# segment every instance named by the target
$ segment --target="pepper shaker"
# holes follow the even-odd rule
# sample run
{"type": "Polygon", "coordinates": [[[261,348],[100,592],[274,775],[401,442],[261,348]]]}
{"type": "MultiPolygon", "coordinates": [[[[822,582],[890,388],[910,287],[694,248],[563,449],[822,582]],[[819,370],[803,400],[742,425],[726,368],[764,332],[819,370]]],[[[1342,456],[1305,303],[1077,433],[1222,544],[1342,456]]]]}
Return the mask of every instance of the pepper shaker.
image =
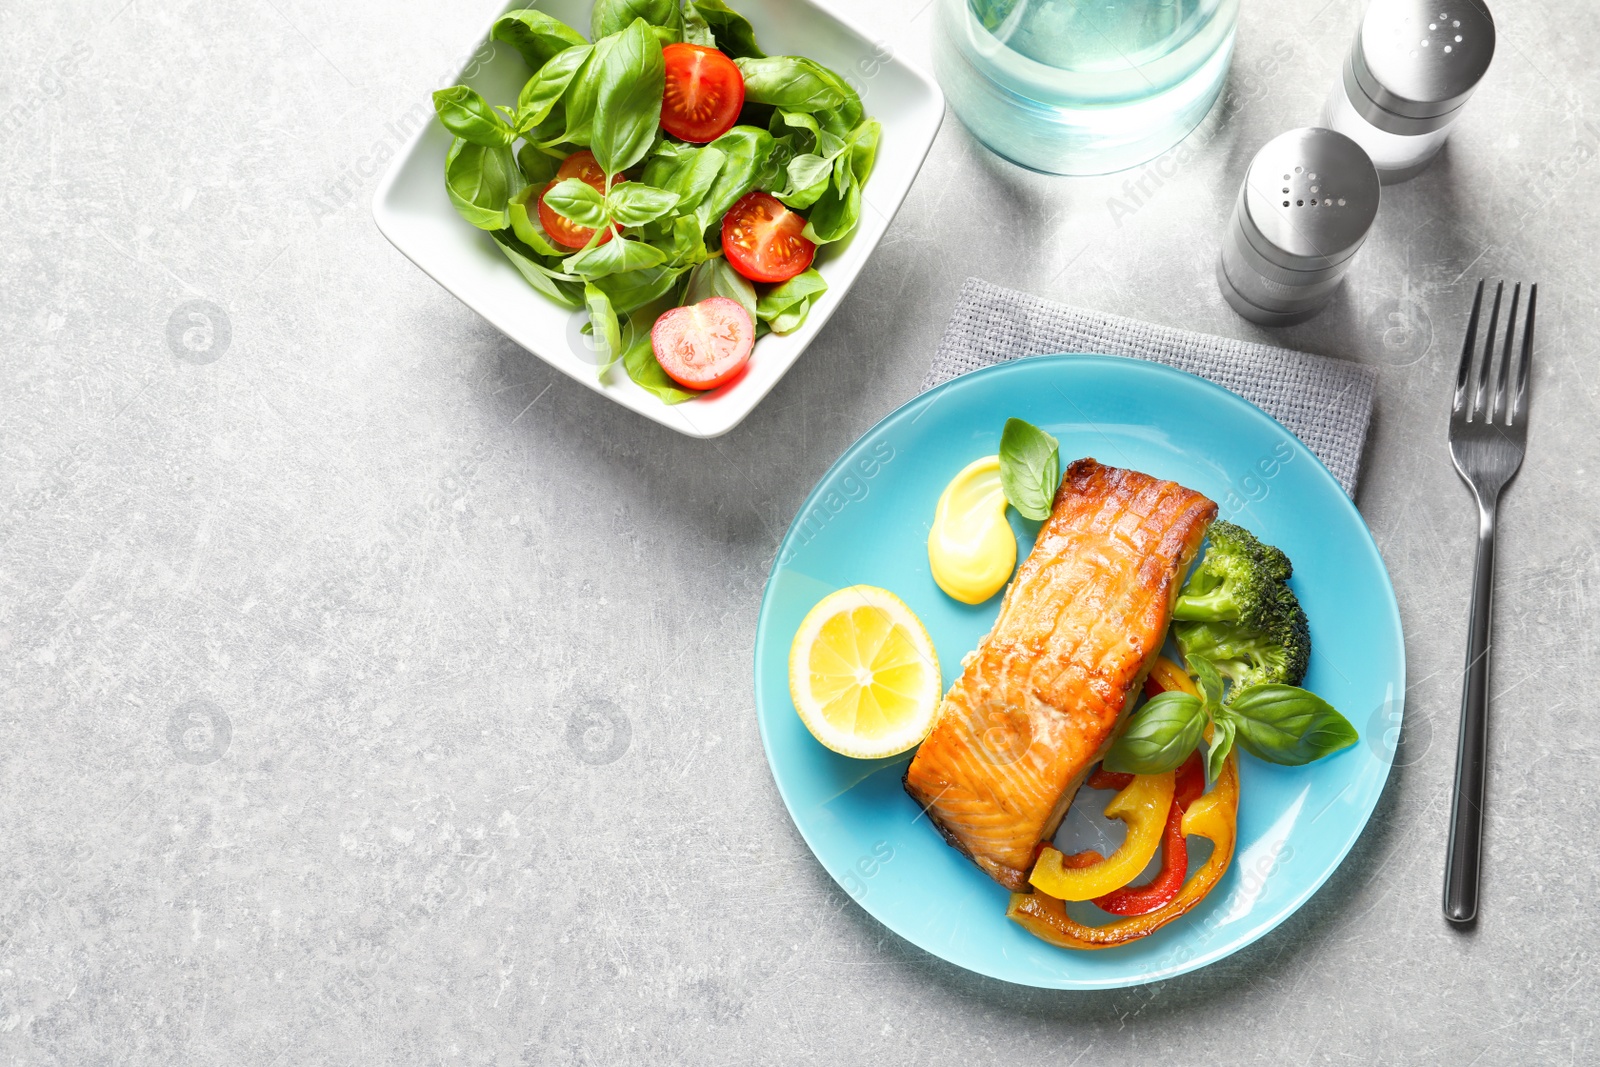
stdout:
{"type": "Polygon", "coordinates": [[[1423,171],[1442,147],[1465,104],[1488,69],[1496,46],[1495,22],[1482,0],[1373,0],[1324,109],[1323,124],[1355,139],[1368,152],[1384,185],[1404,181],[1423,171]]]}
{"type": "Polygon", "coordinates": [[[1262,325],[1281,326],[1305,321],[1321,310],[1337,289],[1351,260],[1364,241],[1379,208],[1380,184],[1377,172],[1362,147],[1346,135],[1326,128],[1294,129],[1275,138],[1260,150],[1250,165],[1225,236],[1217,269],[1219,287],[1227,301],[1240,315],[1262,325]]]}

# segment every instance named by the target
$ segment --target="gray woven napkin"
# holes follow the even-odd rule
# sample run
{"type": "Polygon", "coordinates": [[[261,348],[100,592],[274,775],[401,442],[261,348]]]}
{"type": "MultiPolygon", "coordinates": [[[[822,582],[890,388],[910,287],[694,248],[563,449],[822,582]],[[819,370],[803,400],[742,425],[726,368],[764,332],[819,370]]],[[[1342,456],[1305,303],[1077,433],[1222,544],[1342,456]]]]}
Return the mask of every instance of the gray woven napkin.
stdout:
{"type": "Polygon", "coordinates": [[[923,391],[963,373],[1024,356],[1063,353],[1091,353],[1127,356],[1162,363],[1210,380],[1256,404],[1290,430],[1325,463],[1349,495],[1354,495],[1373,405],[1377,374],[1372,367],[1286,349],[1195,333],[1067,306],[969,277],[923,384],[923,391]]]}

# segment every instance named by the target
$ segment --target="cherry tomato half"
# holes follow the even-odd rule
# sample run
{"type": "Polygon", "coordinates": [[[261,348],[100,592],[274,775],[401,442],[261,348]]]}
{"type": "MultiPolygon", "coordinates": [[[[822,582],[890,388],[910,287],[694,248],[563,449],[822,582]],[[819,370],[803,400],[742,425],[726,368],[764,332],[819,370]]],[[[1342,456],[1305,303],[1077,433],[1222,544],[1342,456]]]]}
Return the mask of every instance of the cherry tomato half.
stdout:
{"type": "Polygon", "coordinates": [[[817,246],[803,236],[806,219],[790,210],[775,197],[763,191],[753,191],[734,204],[723,218],[722,245],[729,262],[741,275],[752,281],[766,283],[784,282],[806,271],[812,264],[817,246]]]}
{"type": "Polygon", "coordinates": [[[712,297],[697,304],[669,310],[659,317],[652,330],[652,349],[664,371],[676,382],[688,389],[707,390],[723,384],[735,376],[748,361],[755,339],[754,325],[747,310],[735,300],[725,297],[712,297]]]}
{"type": "Polygon", "coordinates": [[[745,83],[741,72],[731,59],[714,48],[675,42],[664,48],[665,88],[660,124],[669,133],[688,142],[705,143],[715,140],[735,125],[745,100],[745,83]]]}
{"type": "MultiPolygon", "coordinates": [[[[567,157],[558,168],[557,179],[562,180],[575,177],[583,180],[599,191],[604,192],[604,173],[592,151],[588,149],[583,149],[567,157]]],[[[618,176],[617,181],[627,180],[618,176]]]]}
{"type": "MultiPolygon", "coordinates": [[[[547,206],[544,197],[555,185],[570,178],[579,178],[601,193],[605,192],[605,175],[592,152],[584,149],[566,158],[558,169],[556,178],[541,191],[538,207],[541,222],[546,232],[554,242],[569,248],[580,249],[586,247],[594,235],[594,230],[571,222],[547,206]]],[[[603,244],[613,239],[609,230],[598,243],[603,244]]],[[[619,184],[628,180],[618,174],[612,184],[619,184]]]]}

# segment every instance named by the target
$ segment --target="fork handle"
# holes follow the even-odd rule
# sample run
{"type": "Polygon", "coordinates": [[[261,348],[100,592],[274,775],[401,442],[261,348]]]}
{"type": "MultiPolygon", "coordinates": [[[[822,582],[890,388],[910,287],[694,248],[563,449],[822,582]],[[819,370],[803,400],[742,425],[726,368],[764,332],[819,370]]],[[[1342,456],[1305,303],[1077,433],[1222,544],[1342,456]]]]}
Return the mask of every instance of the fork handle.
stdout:
{"type": "Polygon", "coordinates": [[[1456,767],[1452,801],[1443,903],[1444,916],[1453,923],[1468,924],[1476,918],[1478,907],[1486,765],[1488,710],[1488,662],[1496,537],[1497,499],[1479,500],[1479,525],[1456,767]]]}

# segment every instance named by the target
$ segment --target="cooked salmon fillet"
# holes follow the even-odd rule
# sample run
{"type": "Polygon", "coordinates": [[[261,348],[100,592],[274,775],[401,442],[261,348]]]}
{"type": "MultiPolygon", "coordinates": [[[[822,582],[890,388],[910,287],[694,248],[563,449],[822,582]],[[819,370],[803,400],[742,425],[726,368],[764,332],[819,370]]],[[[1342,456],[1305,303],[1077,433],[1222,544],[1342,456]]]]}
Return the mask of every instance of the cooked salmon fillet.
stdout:
{"type": "Polygon", "coordinates": [[[1053,836],[1087,772],[1109,746],[1120,716],[1132,706],[1162,645],[1178,589],[1218,509],[1211,500],[1180,485],[1085,458],[1069,465],[1035,545],[1005,594],[995,626],[965,662],[963,672],[943,700],[935,726],[909,766],[903,784],[947,839],[993,878],[1014,891],[1025,888],[1038,842],[1053,836]]]}

